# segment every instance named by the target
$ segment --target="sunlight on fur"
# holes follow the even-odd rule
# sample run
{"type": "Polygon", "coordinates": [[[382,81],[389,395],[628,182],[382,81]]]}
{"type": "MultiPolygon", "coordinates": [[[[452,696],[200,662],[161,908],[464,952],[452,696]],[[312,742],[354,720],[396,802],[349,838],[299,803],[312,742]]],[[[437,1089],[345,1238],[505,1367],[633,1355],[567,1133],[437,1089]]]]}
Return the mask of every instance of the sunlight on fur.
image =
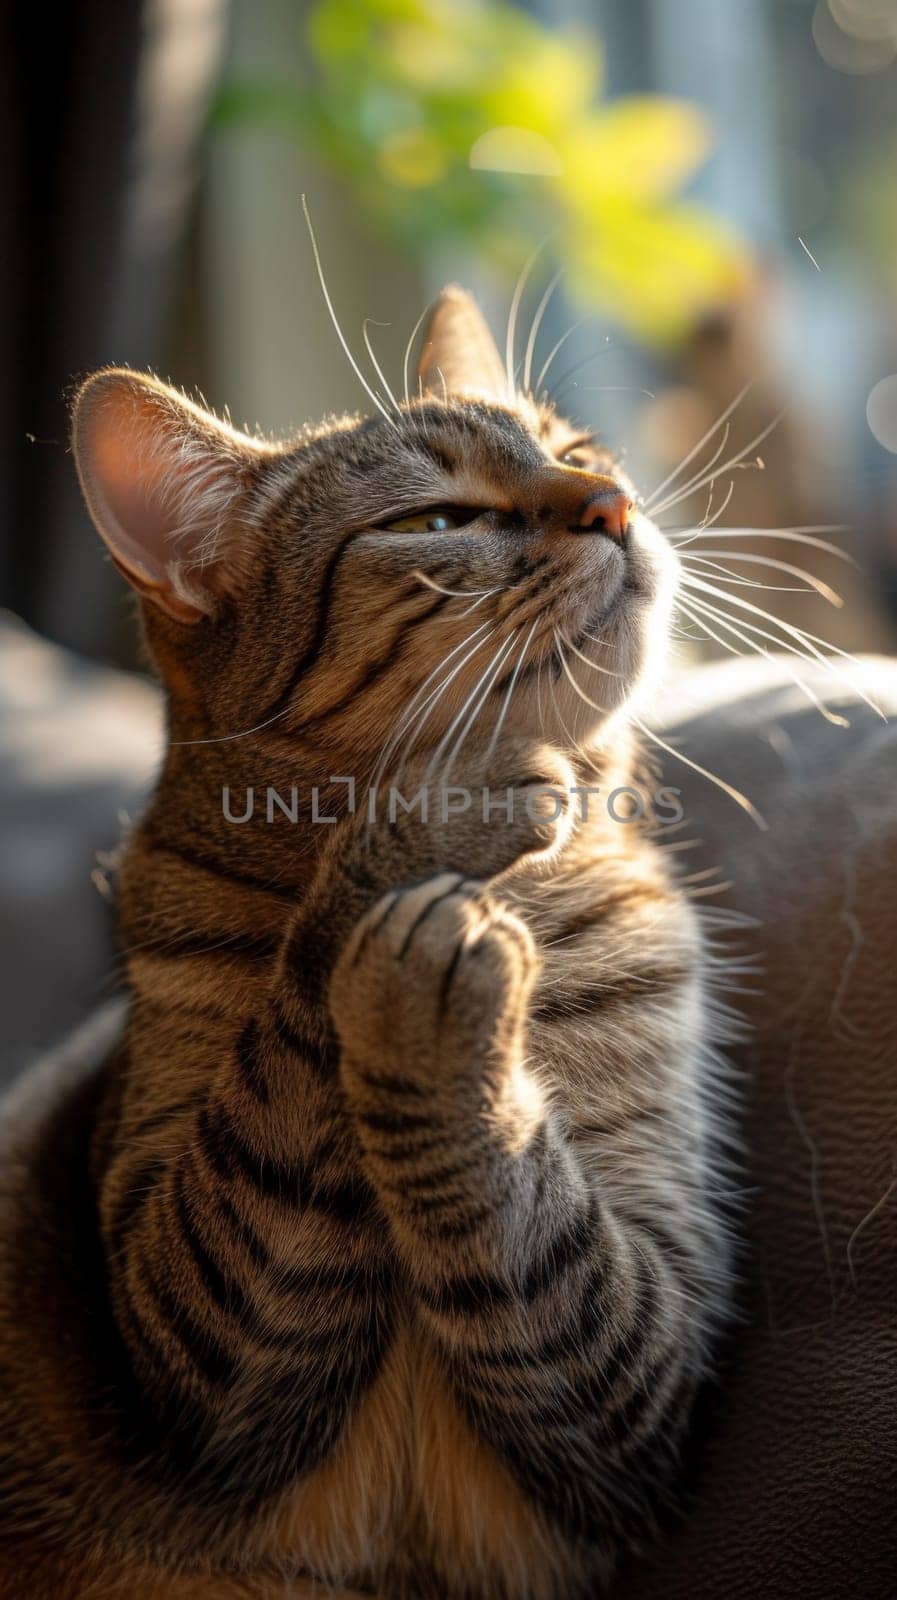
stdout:
{"type": "MultiPolygon", "coordinates": [[[[657,524],[697,488],[714,490],[752,457],[765,433],[734,454],[727,442],[744,390],[644,503],[606,447],[559,415],[544,384],[565,334],[532,380],[552,279],[522,340],[517,328],[533,257],[512,298],[503,360],[473,298],[449,286],[429,314],[409,395],[413,329],[400,384],[389,384],[364,326],[370,381],[340,328],[312,236],[327,312],[373,414],[330,421],[282,444],[248,437],[158,379],[112,368],[88,378],[74,404],[73,449],[84,496],[111,558],[139,596],[145,640],[167,695],[169,745],[154,797],[127,840],[117,875],[119,934],[130,999],[125,1029],[97,1072],[62,1082],[51,1105],[24,1096],[8,1131],[13,1246],[2,1266],[8,1369],[2,1412],[15,1476],[6,1496],[30,1596],[365,1594],[408,1600],[573,1600],[600,1592],[621,1560],[649,1553],[680,1502],[682,1448],[731,1311],[732,1081],[718,1049],[739,1035],[733,1002],[756,968],[722,939],[743,924],[711,903],[718,878],[688,870],[685,841],[649,810],[620,816],[606,797],[656,790],[652,749],[686,764],[763,822],[748,796],[651,728],[674,625],[740,652],[786,651],[793,678],[837,721],[800,672],[807,661],[849,681],[853,661],[758,604],[770,572],[837,604],[837,594],[791,560],[753,556],[710,507],[702,527],[663,533],[657,524]],[[221,799],[269,787],[297,802],[229,821],[221,799]],[[353,796],[401,790],[402,805],[386,816],[353,796]],[[50,1305],[71,1332],[63,1349],[49,1331],[50,1305]],[[436,797],[426,819],[409,801],[420,790],[436,797]]],[[[825,529],[790,528],[777,538],[814,548],[825,529]]]]}

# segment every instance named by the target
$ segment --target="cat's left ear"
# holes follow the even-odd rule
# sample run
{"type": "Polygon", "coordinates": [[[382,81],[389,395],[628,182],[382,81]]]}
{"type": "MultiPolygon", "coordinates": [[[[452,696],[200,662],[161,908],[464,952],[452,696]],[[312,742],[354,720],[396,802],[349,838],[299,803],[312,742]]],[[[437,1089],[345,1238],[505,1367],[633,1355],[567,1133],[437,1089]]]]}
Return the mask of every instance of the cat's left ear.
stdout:
{"type": "Polygon", "coordinates": [[[158,380],[122,368],[95,373],[79,390],[73,411],[73,451],[85,501],[116,565],[139,594],[182,623],[195,623],[213,612],[221,596],[238,591],[241,570],[251,558],[247,532],[237,525],[235,511],[257,468],[274,448],[240,434],[158,380]]]}

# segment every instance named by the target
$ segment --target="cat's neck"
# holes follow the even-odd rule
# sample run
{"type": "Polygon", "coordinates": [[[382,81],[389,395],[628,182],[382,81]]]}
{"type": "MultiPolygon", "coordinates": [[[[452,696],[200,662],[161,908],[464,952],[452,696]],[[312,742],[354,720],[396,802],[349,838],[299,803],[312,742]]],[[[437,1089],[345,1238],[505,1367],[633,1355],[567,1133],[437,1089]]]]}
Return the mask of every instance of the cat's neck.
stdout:
{"type": "MultiPolygon", "coordinates": [[[[158,941],[183,936],[186,929],[201,935],[220,914],[231,923],[241,918],[248,928],[265,929],[273,942],[306,896],[326,857],[351,829],[370,825],[387,826],[394,817],[389,808],[405,805],[425,780],[438,795],[439,778],[428,780],[425,754],[372,789],[369,778],[371,762],[358,762],[359,771],[331,759],[333,752],[310,753],[297,745],[294,759],[271,760],[269,749],[247,740],[240,743],[170,745],[153,800],[126,847],[120,880],[120,922],[127,942],[146,939],[147,928],[158,941]]],[[[599,854],[613,853],[615,842],[625,854],[634,843],[632,828],[608,825],[606,798],[633,779],[633,751],[626,732],[603,751],[566,752],[584,793],[575,803],[599,854]]],[[[465,786],[464,764],[450,778],[457,791],[465,786]]]]}
{"type": "Polygon", "coordinates": [[[334,823],[323,819],[337,815],[326,787],[317,783],[303,770],[291,771],[285,762],[274,765],[248,748],[237,753],[231,748],[200,747],[169,750],[154,796],[138,830],[135,843],[169,848],[218,868],[225,883],[228,877],[273,886],[296,903],[313,875],[334,823]]]}

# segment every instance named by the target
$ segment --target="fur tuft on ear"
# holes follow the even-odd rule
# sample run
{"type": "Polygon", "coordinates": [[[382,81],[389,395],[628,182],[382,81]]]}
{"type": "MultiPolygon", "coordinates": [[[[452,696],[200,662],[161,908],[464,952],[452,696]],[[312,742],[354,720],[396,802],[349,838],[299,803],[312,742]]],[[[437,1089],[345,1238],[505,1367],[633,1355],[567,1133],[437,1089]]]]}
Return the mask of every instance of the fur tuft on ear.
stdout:
{"type": "Polygon", "coordinates": [[[72,444],[81,486],[89,511],[118,568],[141,595],[181,622],[194,623],[214,611],[218,598],[238,590],[241,570],[249,558],[246,533],[235,526],[234,511],[257,463],[274,448],[241,434],[159,380],[124,369],[107,369],[90,377],[78,392],[73,410],[72,444]]]}
{"type": "Polygon", "coordinates": [[[432,309],[422,344],[418,370],[418,380],[423,392],[438,396],[467,395],[506,403],[509,396],[508,378],[501,358],[481,311],[471,294],[457,285],[450,285],[442,290],[432,309]]]}

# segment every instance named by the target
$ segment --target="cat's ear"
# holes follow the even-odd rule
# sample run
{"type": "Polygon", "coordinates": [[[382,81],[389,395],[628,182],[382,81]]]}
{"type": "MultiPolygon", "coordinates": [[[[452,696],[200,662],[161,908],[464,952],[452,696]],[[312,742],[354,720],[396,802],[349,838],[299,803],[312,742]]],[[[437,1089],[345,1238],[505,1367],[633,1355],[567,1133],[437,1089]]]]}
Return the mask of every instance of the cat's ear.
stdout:
{"type": "Polygon", "coordinates": [[[142,596],[181,622],[194,623],[213,612],[221,596],[238,591],[241,570],[250,557],[247,534],[235,525],[234,511],[259,462],[273,448],[242,435],[160,381],[123,369],[101,371],[86,381],[76,397],[73,415],[73,451],[86,503],[117,567],[142,596]]]}
{"type": "Polygon", "coordinates": [[[430,314],[422,345],[417,377],[422,391],[435,395],[469,395],[493,401],[508,402],[509,384],[505,368],[482,313],[473,297],[458,285],[451,285],[442,290],[430,314]]]}

